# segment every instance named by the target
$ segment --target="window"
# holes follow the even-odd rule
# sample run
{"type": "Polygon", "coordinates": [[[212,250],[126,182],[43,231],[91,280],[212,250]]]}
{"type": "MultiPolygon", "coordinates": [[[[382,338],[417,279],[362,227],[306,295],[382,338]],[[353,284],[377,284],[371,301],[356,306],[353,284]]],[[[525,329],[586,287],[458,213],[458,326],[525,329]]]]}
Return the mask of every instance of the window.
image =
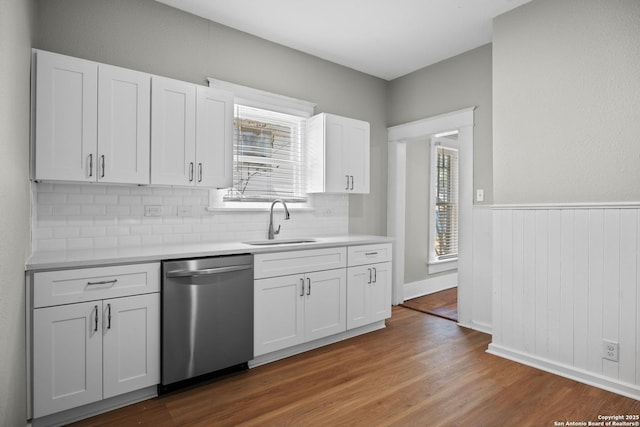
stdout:
{"type": "Polygon", "coordinates": [[[306,119],[313,115],[315,104],[305,101],[215,79],[209,78],[209,86],[233,92],[235,100],[234,127],[234,175],[231,189],[211,190],[209,194],[209,210],[228,209],[251,210],[268,210],[271,201],[276,198],[286,199],[290,209],[311,207],[311,198],[305,194],[306,184],[304,137],[306,119]]]}
{"type": "Polygon", "coordinates": [[[305,119],[301,117],[235,104],[234,125],[234,146],[233,150],[234,162],[233,187],[227,190],[223,197],[223,202],[270,202],[278,198],[283,199],[289,203],[304,203],[308,200],[305,191],[304,127],[305,119]]]}
{"type": "Polygon", "coordinates": [[[434,137],[431,141],[432,146],[431,169],[431,188],[430,253],[430,263],[435,263],[456,260],[458,253],[458,159],[457,135],[451,135],[447,137],[434,137]]]}

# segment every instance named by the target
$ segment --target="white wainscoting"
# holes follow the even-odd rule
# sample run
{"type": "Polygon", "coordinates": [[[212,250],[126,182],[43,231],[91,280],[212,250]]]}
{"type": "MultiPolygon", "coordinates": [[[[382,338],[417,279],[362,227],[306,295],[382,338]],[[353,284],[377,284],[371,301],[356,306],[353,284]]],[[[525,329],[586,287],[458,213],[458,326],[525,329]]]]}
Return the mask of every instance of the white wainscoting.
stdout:
{"type": "Polygon", "coordinates": [[[629,396],[640,400],[640,204],[611,204],[606,205],[528,206],[495,206],[493,214],[493,340],[488,352],[629,396]],[[603,339],[619,343],[619,363],[602,358],[603,339]]]}

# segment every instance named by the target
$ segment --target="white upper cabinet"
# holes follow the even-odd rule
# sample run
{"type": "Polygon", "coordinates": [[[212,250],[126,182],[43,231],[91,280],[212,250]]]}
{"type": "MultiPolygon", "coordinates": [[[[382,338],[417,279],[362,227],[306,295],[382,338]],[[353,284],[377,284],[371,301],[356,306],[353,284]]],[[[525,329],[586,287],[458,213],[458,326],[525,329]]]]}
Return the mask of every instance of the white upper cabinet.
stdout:
{"type": "Polygon", "coordinates": [[[163,185],[192,185],[194,181],[195,167],[195,86],[185,82],[153,76],[152,82],[152,118],[151,137],[152,141],[151,160],[151,183],[163,185]]]}
{"type": "Polygon", "coordinates": [[[51,180],[143,184],[149,184],[149,164],[150,76],[147,74],[48,52],[35,51],[35,171],[33,175],[36,180],[51,180]]]}
{"type": "Polygon", "coordinates": [[[370,165],[370,126],[368,122],[330,114],[322,113],[309,118],[307,125],[308,193],[369,193],[370,181],[369,175],[370,165]]]}
{"type": "Polygon", "coordinates": [[[227,188],[232,186],[233,168],[233,121],[234,95],[230,92],[210,88],[198,85],[196,92],[196,154],[197,170],[196,185],[206,187],[227,188]]]}
{"type": "Polygon", "coordinates": [[[154,77],[152,88],[152,107],[151,136],[152,141],[151,160],[151,184],[196,186],[222,188],[231,186],[232,176],[232,156],[233,94],[228,92],[166,78],[154,77]]]}
{"type": "Polygon", "coordinates": [[[97,85],[98,65],[92,62],[46,52],[38,51],[34,58],[36,66],[35,79],[35,168],[34,179],[42,180],[96,181],[97,120],[97,85]]]}
{"type": "Polygon", "coordinates": [[[100,64],[98,84],[98,181],[108,183],[122,183],[149,184],[150,128],[150,76],[146,73],[100,64]]]}

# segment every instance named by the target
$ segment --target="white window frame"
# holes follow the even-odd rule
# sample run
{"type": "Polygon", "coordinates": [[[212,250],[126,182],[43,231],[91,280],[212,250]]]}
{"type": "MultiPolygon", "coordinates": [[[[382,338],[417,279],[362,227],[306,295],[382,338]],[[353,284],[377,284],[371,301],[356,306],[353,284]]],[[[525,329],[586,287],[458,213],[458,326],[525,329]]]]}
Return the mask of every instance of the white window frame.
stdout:
{"type": "MultiPolygon", "coordinates": [[[[435,231],[436,227],[435,208],[437,194],[436,185],[433,181],[437,173],[437,155],[436,150],[438,146],[453,149],[458,152],[458,159],[457,170],[458,174],[457,179],[458,187],[460,184],[460,145],[457,139],[447,138],[452,133],[434,135],[430,141],[430,181],[429,186],[430,190],[429,211],[429,225],[428,229],[429,237],[429,249],[428,270],[430,274],[453,270],[457,269],[458,256],[445,259],[438,259],[435,252],[435,231]]],[[[458,188],[457,194],[458,198],[457,204],[459,213],[460,207],[460,192],[458,188]]],[[[457,221],[459,228],[459,217],[457,221]]]]}
{"type": "MultiPolygon", "coordinates": [[[[308,118],[313,115],[316,104],[310,102],[236,84],[216,79],[208,78],[209,87],[212,87],[234,92],[234,104],[239,104],[251,107],[308,118]]],[[[270,208],[271,203],[265,202],[224,202],[223,197],[227,189],[209,190],[209,204],[208,211],[214,211],[221,210],[228,211],[232,210],[245,211],[264,211],[270,208]]],[[[308,194],[307,203],[292,203],[288,205],[290,210],[313,210],[313,198],[311,194],[308,194]]]]}

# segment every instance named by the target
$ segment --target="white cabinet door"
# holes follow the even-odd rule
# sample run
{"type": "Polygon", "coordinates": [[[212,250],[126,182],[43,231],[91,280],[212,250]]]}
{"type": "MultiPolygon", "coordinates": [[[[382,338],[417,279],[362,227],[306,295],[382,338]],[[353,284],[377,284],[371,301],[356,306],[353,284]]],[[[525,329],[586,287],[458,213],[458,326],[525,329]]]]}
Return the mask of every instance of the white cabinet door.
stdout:
{"type": "Polygon", "coordinates": [[[218,188],[226,188],[231,187],[233,174],[233,117],[234,95],[230,92],[198,86],[196,91],[197,99],[196,112],[197,116],[196,131],[196,175],[195,184],[198,186],[218,188]]]}
{"type": "Polygon", "coordinates": [[[103,397],[107,398],[160,383],[160,293],[151,294],[112,299],[103,301],[103,348],[104,392],[103,397]]]}
{"type": "Polygon", "coordinates": [[[97,178],[99,182],[115,183],[149,184],[150,127],[150,96],[151,78],[149,74],[101,64],[99,68],[98,99],[98,139],[97,178]]]}
{"type": "Polygon", "coordinates": [[[193,185],[196,176],[195,153],[195,129],[196,89],[195,85],[180,81],[154,76],[152,80],[151,140],[151,184],[168,185],[193,185]]]}
{"type": "Polygon", "coordinates": [[[369,122],[323,113],[309,119],[307,127],[308,187],[309,192],[346,193],[369,193],[370,133],[370,127],[369,122]]]}
{"type": "Polygon", "coordinates": [[[306,289],[305,294],[305,341],[310,341],[346,331],[346,273],[344,268],[310,273],[305,274],[306,289]]]}
{"type": "Polygon", "coordinates": [[[34,419],[60,411],[97,401],[102,398],[102,302],[88,302],[37,309],[33,313],[33,401],[34,419]]]}
{"type": "Polygon", "coordinates": [[[343,174],[350,177],[349,193],[369,193],[370,189],[370,130],[369,123],[357,120],[349,119],[349,123],[344,125],[344,139],[342,145],[343,169],[343,174]]]}
{"type": "Polygon", "coordinates": [[[254,355],[257,356],[299,344],[304,342],[304,304],[305,284],[304,275],[291,275],[255,280],[254,291],[254,355]]]}
{"type": "Polygon", "coordinates": [[[35,87],[36,91],[35,98],[35,180],[95,181],[97,172],[97,77],[98,67],[96,63],[66,56],[39,51],[35,55],[35,87]]]}
{"type": "Polygon", "coordinates": [[[391,262],[384,263],[366,265],[348,268],[347,305],[347,329],[352,329],[391,317],[391,289],[392,271],[391,262]]]}
{"type": "Polygon", "coordinates": [[[374,264],[371,267],[373,271],[373,277],[369,292],[369,296],[370,320],[373,322],[391,317],[391,299],[392,265],[391,261],[386,263],[374,264]]]}

